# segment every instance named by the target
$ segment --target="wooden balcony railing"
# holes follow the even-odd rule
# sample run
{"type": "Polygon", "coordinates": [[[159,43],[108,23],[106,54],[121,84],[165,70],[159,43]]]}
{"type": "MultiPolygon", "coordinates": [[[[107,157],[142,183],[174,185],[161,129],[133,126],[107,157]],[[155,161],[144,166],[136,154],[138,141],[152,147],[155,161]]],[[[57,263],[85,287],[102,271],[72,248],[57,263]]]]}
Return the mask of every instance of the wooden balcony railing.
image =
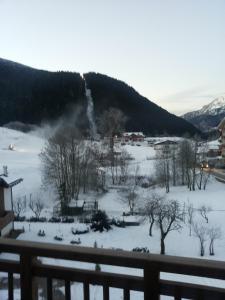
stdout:
{"type": "Polygon", "coordinates": [[[0,239],[0,251],[10,253],[18,254],[18,260],[4,260],[0,256],[0,272],[4,272],[8,273],[8,300],[14,300],[13,295],[14,285],[13,274],[20,274],[20,291],[22,300],[29,300],[36,299],[36,291],[35,278],[44,278],[47,286],[47,294],[46,299],[50,300],[53,299],[53,280],[63,280],[65,289],[65,299],[78,299],[76,296],[71,294],[71,284],[75,282],[79,282],[83,284],[83,296],[84,300],[90,300],[90,284],[102,286],[104,300],[118,300],[110,297],[109,287],[118,288],[123,289],[123,299],[129,300],[131,291],[139,291],[143,292],[143,300],[159,299],[160,295],[164,295],[171,296],[175,299],[209,299],[214,300],[221,299],[225,299],[225,289],[211,286],[160,279],[160,272],[180,274],[220,279],[225,280],[225,262],[167,256],[163,256],[154,254],[140,254],[132,252],[91,248],[19,241],[7,239],[0,239]],[[42,257],[92,263],[96,263],[113,266],[142,269],[143,271],[143,276],[137,276],[126,274],[122,274],[91,270],[56,266],[48,262],[48,264],[38,261],[42,257]]]}

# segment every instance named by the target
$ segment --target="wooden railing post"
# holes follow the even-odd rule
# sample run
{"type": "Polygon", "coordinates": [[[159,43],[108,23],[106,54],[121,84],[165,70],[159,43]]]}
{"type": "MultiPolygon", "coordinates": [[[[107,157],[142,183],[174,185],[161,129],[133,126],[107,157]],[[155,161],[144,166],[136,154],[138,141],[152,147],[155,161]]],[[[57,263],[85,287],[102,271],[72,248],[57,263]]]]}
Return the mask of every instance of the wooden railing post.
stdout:
{"type": "Polygon", "coordinates": [[[13,292],[14,288],[13,283],[13,273],[8,273],[8,300],[13,300],[14,298],[13,292]]]}
{"type": "Polygon", "coordinates": [[[160,290],[160,284],[159,279],[160,274],[159,269],[156,263],[150,263],[144,267],[144,300],[159,300],[160,298],[160,294],[159,296],[160,290]]]}
{"type": "Polygon", "coordinates": [[[32,281],[33,280],[32,275],[32,257],[28,255],[24,254],[20,255],[20,262],[21,272],[20,276],[21,288],[21,300],[33,300],[32,281]]]}

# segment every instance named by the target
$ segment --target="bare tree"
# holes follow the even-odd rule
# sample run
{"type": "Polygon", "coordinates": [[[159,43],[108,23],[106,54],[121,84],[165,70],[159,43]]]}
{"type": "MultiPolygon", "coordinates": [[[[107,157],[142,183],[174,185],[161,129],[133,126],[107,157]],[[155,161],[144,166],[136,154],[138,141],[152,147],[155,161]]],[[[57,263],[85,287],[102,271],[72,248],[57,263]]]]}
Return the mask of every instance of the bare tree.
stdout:
{"type": "Polygon", "coordinates": [[[204,205],[203,205],[201,206],[200,206],[198,210],[199,210],[200,215],[205,219],[205,220],[207,224],[209,220],[208,217],[209,212],[213,211],[212,210],[212,208],[208,206],[208,207],[204,205]]]}
{"type": "Polygon", "coordinates": [[[196,223],[193,226],[193,228],[195,235],[199,240],[200,250],[200,256],[204,256],[205,252],[205,243],[207,239],[208,232],[207,228],[203,226],[196,223]]]}
{"type": "Polygon", "coordinates": [[[168,151],[164,150],[163,151],[157,154],[157,157],[155,161],[155,168],[157,181],[166,189],[166,193],[169,193],[170,189],[171,171],[170,172],[171,164],[171,159],[168,153],[168,151]]]}
{"type": "Polygon", "coordinates": [[[198,145],[198,141],[199,141],[198,137],[195,137],[194,141],[192,143],[193,147],[192,145],[193,151],[193,158],[191,166],[192,182],[190,187],[190,191],[191,190],[195,191],[196,181],[197,176],[196,175],[196,171],[198,162],[197,161],[198,145]]]}
{"type": "Polygon", "coordinates": [[[114,139],[115,135],[120,135],[124,130],[125,125],[126,121],[126,118],[122,111],[118,109],[114,108],[109,108],[108,110],[104,111],[104,112],[98,122],[98,129],[102,136],[102,138],[107,137],[105,138],[109,138],[109,147],[113,153],[114,149],[114,139]]]}
{"type": "Polygon", "coordinates": [[[208,146],[207,142],[203,142],[199,144],[198,159],[198,166],[199,170],[198,174],[197,178],[198,177],[196,182],[199,189],[200,190],[205,186],[206,188],[205,182],[207,183],[210,173],[205,171],[205,165],[207,161],[207,158],[208,146]]]}
{"type": "Polygon", "coordinates": [[[188,139],[184,139],[180,144],[178,152],[178,154],[179,170],[181,174],[181,181],[182,185],[186,184],[190,191],[194,191],[196,190],[197,178],[197,171],[199,164],[198,152],[199,138],[195,136],[193,140],[188,139]]]}
{"type": "Polygon", "coordinates": [[[135,206],[136,206],[136,201],[138,197],[138,195],[135,191],[135,187],[130,187],[127,197],[129,207],[131,215],[133,215],[135,206]]]}
{"type": "Polygon", "coordinates": [[[136,164],[134,171],[134,185],[137,186],[140,182],[140,164],[138,164],[140,163],[136,164]]]}
{"type": "MultiPolygon", "coordinates": [[[[96,186],[97,190],[105,191],[106,175],[105,165],[105,160],[104,155],[102,150],[100,149],[102,145],[100,145],[100,147],[95,144],[94,144],[92,148],[92,153],[94,157],[94,161],[96,165],[97,176],[94,181],[96,182],[96,186]]],[[[93,179],[93,176],[90,177],[93,179]]],[[[93,181],[92,185],[93,187],[93,183],[94,183],[93,181]]]]}
{"type": "Polygon", "coordinates": [[[157,208],[155,212],[155,217],[156,223],[160,230],[161,238],[161,254],[165,254],[165,240],[168,234],[172,231],[178,230],[182,227],[181,223],[183,222],[183,211],[180,206],[179,202],[176,200],[168,200],[164,197],[162,197],[157,208]]]}
{"type": "Polygon", "coordinates": [[[64,208],[68,206],[69,202],[73,199],[78,200],[80,192],[86,193],[89,190],[97,190],[98,188],[99,178],[103,173],[98,172],[100,167],[99,162],[98,152],[94,143],[90,141],[85,141],[77,132],[70,128],[66,130],[66,129],[59,129],[51,138],[49,138],[44,149],[40,155],[43,169],[43,184],[50,184],[54,186],[58,194],[61,205],[61,212],[64,213],[64,208]]]}
{"type": "Polygon", "coordinates": [[[210,167],[208,170],[204,172],[203,177],[203,188],[205,191],[208,182],[210,178],[212,171],[212,170],[210,167]]]}
{"type": "Polygon", "coordinates": [[[214,248],[214,243],[216,239],[220,239],[222,235],[221,231],[219,227],[212,227],[208,229],[209,243],[209,254],[211,255],[215,255],[214,248]]]}
{"type": "Polygon", "coordinates": [[[121,153],[119,160],[119,175],[120,173],[119,178],[120,176],[119,182],[122,183],[126,183],[128,177],[129,163],[128,158],[129,160],[129,155],[127,151],[126,150],[122,150],[121,153]]]}
{"type": "Polygon", "coordinates": [[[193,151],[191,142],[187,139],[186,138],[180,143],[177,155],[178,161],[179,169],[181,176],[181,184],[183,185],[187,184],[188,188],[190,188],[191,184],[191,174],[190,169],[192,164],[193,158],[193,151]]]}
{"type": "Polygon", "coordinates": [[[25,211],[26,207],[26,197],[22,198],[17,198],[17,199],[13,201],[13,207],[14,213],[16,217],[17,218],[18,218],[22,215],[20,214],[23,213],[25,211]]]}
{"type": "Polygon", "coordinates": [[[171,168],[172,180],[173,186],[176,186],[177,184],[178,167],[177,156],[177,152],[175,148],[174,147],[171,151],[171,168]]]}
{"type": "Polygon", "coordinates": [[[124,130],[125,125],[126,121],[126,118],[122,111],[115,108],[109,108],[108,110],[104,112],[98,122],[98,129],[101,134],[102,138],[104,138],[108,139],[108,145],[109,147],[108,156],[110,163],[110,167],[112,178],[112,183],[115,184],[116,182],[116,178],[115,173],[117,170],[117,158],[116,154],[114,150],[114,137],[117,135],[121,135],[124,130]]]}
{"type": "Polygon", "coordinates": [[[146,203],[144,209],[144,214],[147,215],[150,224],[149,229],[149,236],[152,236],[152,232],[153,226],[154,225],[156,216],[155,215],[158,208],[159,203],[163,197],[158,194],[154,193],[146,200],[146,203]]]}
{"type": "Polygon", "coordinates": [[[36,200],[33,200],[32,198],[30,194],[30,196],[29,207],[35,215],[36,218],[39,219],[42,211],[44,207],[44,205],[38,197],[36,200]]]}
{"type": "Polygon", "coordinates": [[[187,220],[189,227],[189,236],[191,236],[192,232],[193,221],[194,217],[194,209],[193,204],[189,203],[187,207],[187,220]]]}

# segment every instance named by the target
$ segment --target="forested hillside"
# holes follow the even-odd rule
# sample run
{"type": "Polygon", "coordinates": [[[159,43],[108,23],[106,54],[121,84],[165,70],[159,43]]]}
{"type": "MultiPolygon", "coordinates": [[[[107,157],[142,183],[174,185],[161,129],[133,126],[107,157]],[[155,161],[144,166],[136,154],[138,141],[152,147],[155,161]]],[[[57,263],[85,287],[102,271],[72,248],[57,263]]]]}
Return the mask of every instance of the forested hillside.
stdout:
{"type": "Polygon", "coordinates": [[[68,110],[71,105],[84,103],[84,84],[82,78],[79,73],[59,72],[51,72],[33,69],[25,66],[4,60],[0,60],[0,125],[13,121],[20,121],[26,123],[30,123],[37,124],[44,120],[49,120],[56,119],[68,110]]]}
{"type": "Polygon", "coordinates": [[[84,79],[79,73],[65,72],[52,72],[34,69],[29,67],[6,60],[0,59],[0,125],[12,122],[18,121],[31,124],[39,124],[44,121],[49,121],[56,120],[68,113],[79,111],[76,115],[76,124],[82,123],[83,128],[89,126],[86,115],[87,105],[87,100],[85,94],[85,79],[88,88],[90,88],[94,104],[94,120],[100,119],[103,111],[113,107],[122,110],[127,119],[126,130],[133,131],[142,131],[147,134],[160,134],[165,132],[176,135],[182,135],[186,133],[194,134],[200,132],[194,126],[181,118],[169,113],[146,98],[137,93],[134,89],[123,82],[109,77],[105,75],[94,73],[88,73],[84,75],[84,79]]]}
{"type": "Polygon", "coordinates": [[[165,132],[169,134],[181,135],[187,132],[191,134],[199,133],[199,131],[191,124],[165,110],[141,95],[134,89],[123,82],[101,74],[95,73],[90,73],[86,74],[83,74],[92,92],[92,97],[93,95],[95,109],[98,115],[111,106],[118,108],[127,116],[128,120],[125,128],[129,131],[142,131],[153,134],[160,134],[165,132]]]}

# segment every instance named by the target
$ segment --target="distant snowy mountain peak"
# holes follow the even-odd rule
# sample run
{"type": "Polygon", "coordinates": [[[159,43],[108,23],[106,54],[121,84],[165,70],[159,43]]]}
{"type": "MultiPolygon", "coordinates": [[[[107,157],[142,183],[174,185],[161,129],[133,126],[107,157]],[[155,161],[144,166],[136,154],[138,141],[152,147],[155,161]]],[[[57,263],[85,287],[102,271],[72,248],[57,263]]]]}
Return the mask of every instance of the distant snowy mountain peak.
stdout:
{"type": "Polygon", "coordinates": [[[187,113],[183,116],[186,120],[187,117],[188,119],[202,115],[217,115],[221,113],[225,112],[225,95],[224,95],[215,99],[211,102],[209,104],[205,105],[199,110],[187,113]]]}
{"type": "Polygon", "coordinates": [[[221,96],[215,99],[211,102],[209,104],[205,105],[200,109],[192,112],[187,113],[183,115],[183,118],[190,122],[197,127],[204,131],[216,127],[221,120],[225,115],[225,95],[221,95],[221,96]]]}
{"type": "Polygon", "coordinates": [[[225,96],[220,96],[207,105],[203,106],[204,107],[200,110],[198,111],[202,114],[208,114],[213,115],[218,114],[218,110],[220,110],[219,113],[225,111],[225,96]]]}

